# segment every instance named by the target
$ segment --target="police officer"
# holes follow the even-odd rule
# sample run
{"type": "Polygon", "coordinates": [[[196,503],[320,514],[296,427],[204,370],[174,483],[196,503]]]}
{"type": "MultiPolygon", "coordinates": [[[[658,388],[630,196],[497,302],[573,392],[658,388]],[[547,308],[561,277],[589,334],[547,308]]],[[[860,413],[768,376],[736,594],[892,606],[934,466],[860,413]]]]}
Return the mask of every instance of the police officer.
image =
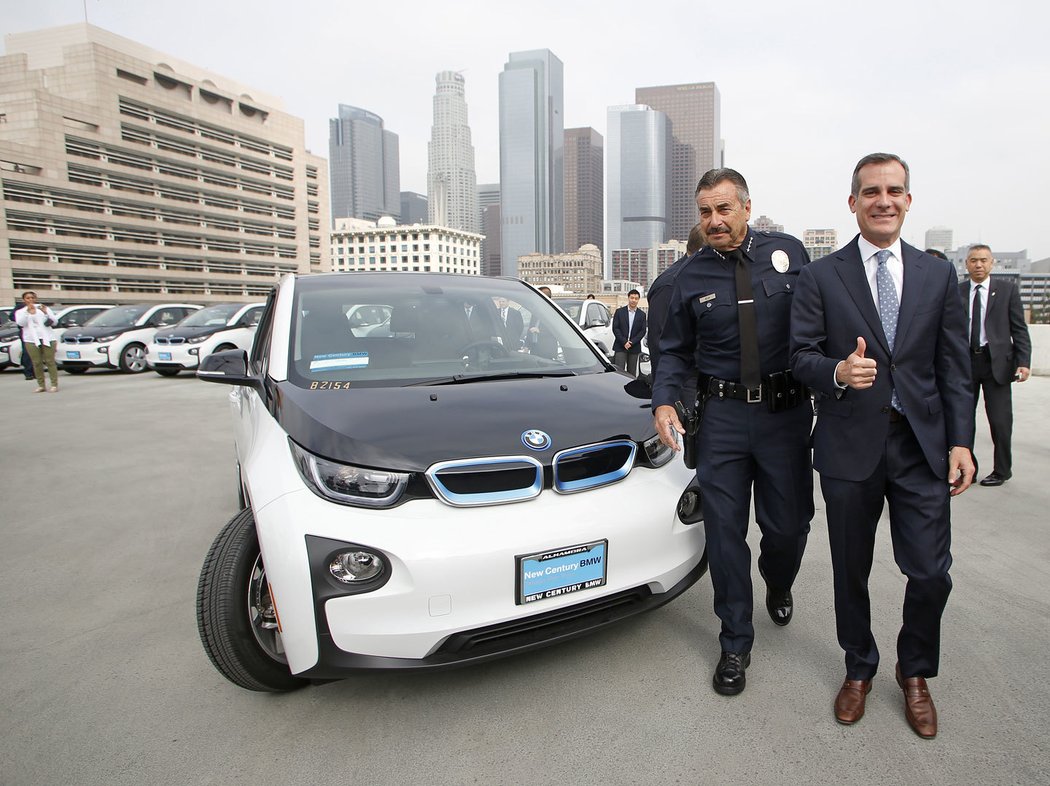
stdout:
{"type": "Polygon", "coordinates": [[[778,232],[753,232],[748,225],[751,203],[745,178],[730,168],[710,169],[700,180],[695,194],[706,244],[679,273],[669,304],[652,398],[656,427],[663,442],[679,450],[677,435],[686,433],[673,405],[680,399],[687,374],[699,370],[697,406],[702,418],[696,440],[697,478],[701,493],[715,610],[721,621],[721,656],[713,676],[713,688],[722,695],[737,695],[744,689],[753,641],[751,555],[746,541],[752,484],[755,492],[756,519],[762,533],[758,566],[767,586],[766,607],[775,625],[788,625],[794,609],[791,588],[799,568],[813,512],[813,488],[809,439],[813,413],[804,389],[794,381],[789,370],[789,319],[796,279],[810,257],[796,238],[778,232]]]}

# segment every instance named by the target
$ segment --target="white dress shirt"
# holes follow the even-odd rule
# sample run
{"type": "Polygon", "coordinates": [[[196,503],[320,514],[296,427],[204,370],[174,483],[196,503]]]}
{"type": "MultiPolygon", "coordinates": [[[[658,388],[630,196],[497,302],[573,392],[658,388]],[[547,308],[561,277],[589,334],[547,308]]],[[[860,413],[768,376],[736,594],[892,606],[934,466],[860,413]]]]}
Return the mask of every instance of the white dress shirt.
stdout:
{"type": "Polygon", "coordinates": [[[987,337],[985,329],[985,325],[989,301],[989,288],[990,278],[978,284],[971,280],[970,285],[969,315],[968,328],[969,329],[968,336],[972,334],[972,321],[974,302],[974,298],[979,295],[981,299],[981,314],[980,337],[979,341],[981,348],[987,344],[987,337]],[[980,289],[976,289],[979,285],[980,289]]]}
{"type": "Polygon", "coordinates": [[[57,341],[57,335],[52,329],[51,325],[57,322],[54,312],[50,310],[45,314],[37,304],[35,313],[30,314],[27,308],[23,307],[15,312],[15,321],[22,330],[24,340],[28,343],[40,345],[46,345],[57,341]]]}
{"type": "MultiPolygon", "coordinates": [[[[858,240],[859,251],[864,265],[866,278],[877,310],[879,301],[878,297],[877,272],[878,267],[877,254],[881,249],[868,241],[862,235],[858,240]]],[[[900,239],[898,238],[888,249],[891,253],[891,257],[887,261],[886,265],[894,284],[899,305],[902,295],[904,272],[900,239]]]]}

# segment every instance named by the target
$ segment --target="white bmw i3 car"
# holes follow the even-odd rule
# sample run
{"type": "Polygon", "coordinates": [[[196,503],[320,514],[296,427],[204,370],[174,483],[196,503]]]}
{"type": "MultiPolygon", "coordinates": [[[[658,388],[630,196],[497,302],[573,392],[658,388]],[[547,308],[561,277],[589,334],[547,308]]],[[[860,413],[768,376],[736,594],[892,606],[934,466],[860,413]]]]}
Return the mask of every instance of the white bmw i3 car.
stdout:
{"type": "Polygon", "coordinates": [[[219,673],[251,691],[283,691],[361,670],[438,668],[484,661],[572,638],[669,601],[690,587],[706,570],[705,542],[693,472],[659,441],[652,424],[646,385],[615,370],[563,312],[530,286],[516,279],[414,273],[355,273],[284,277],[266,305],[251,352],[228,349],[201,361],[199,378],[229,384],[242,510],[221,529],[204,562],[197,593],[198,628],[205,649],[219,673]],[[505,301],[544,339],[522,347],[503,336],[495,304],[505,301]],[[383,332],[356,333],[348,318],[360,304],[384,306],[390,318],[383,332]]]}
{"type": "Polygon", "coordinates": [[[146,361],[150,369],[163,376],[174,376],[184,370],[196,370],[201,360],[215,351],[240,348],[246,350],[250,348],[264,303],[220,303],[208,306],[191,314],[173,327],[158,330],[147,348],[146,361]]]}

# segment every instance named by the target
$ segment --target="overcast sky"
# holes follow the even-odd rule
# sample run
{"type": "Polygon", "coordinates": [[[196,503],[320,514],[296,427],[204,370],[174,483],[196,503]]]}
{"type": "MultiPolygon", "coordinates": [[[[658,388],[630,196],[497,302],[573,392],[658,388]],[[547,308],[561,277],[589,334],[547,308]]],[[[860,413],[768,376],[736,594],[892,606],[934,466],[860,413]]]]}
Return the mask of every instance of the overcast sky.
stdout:
{"type": "Polygon", "coordinates": [[[806,228],[835,227],[844,243],[857,229],[846,204],[852,167],[860,156],[876,150],[900,153],[911,165],[913,205],[904,227],[904,239],[921,247],[928,227],[952,227],[955,245],[980,241],[1007,252],[1027,248],[1032,260],[1050,257],[1050,60],[1046,32],[1050,11],[1041,3],[914,0],[867,3],[759,0],[743,3],[612,0],[445,1],[267,0],[0,0],[0,31],[18,32],[83,21],[85,11],[93,24],[283,99],[285,110],[304,119],[309,149],[327,158],[328,121],[341,102],[374,111],[400,139],[401,189],[424,193],[435,74],[444,69],[463,70],[479,183],[498,182],[498,77],[509,52],[548,47],[565,63],[565,127],[592,126],[605,136],[607,106],[633,102],[636,86],[715,81],[720,91],[726,163],[746,175],[752,191],[753,218],[765,213],[797,236],[806,228]]]}

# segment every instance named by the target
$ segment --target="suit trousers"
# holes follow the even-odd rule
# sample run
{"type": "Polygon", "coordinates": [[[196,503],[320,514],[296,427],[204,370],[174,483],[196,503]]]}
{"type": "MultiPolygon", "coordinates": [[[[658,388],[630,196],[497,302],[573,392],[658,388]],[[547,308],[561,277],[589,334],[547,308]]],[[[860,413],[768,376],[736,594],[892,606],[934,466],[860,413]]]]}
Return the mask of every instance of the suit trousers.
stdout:
{"type": "Polygon", "coordinates": [[[766,403],[748,404],[742,401],[712,398],[706,402],[697,439],[697,480],[700,488],[715,611],[721,622],[720,642],[722,650],[743,653],[750,652],[754,640],[751,553],[746,540],[750,515],[751,492],[754,487],[756,522],[761,530],[759,571],[776,588],[791,588],[798,572],[805,547],[813,512],[813,481],[809,443],[813,409],[807,403],[779,413],[769,413],[766,403]]]}
{"type": "Polygon", "coordinates": [[[640,356],[640,352],[631,353],[624,351],[616,351],[614,354],[613,364],[621,370],[625,370],[633,376],[637,376],[640,356]]]}
{"type": "Polygon", "coordinates": [[[993,444],[994,472],[1005,478],[1010,478],[1012,474],[1012,384],[1001,385],[993,378],[990,354],[986,351],[971,355],[974,398],[973,402],[975,419],[980,394],[983,390],[985,409],[993,444]]]}
{"type": "Polygon", "coordinates": [[[890,425],[883,456],[871,477],[861,481],[849,481],[821,476],[821,487],[826,506],[834,579],[835,610],[838,640],[845,653],[847,679],[873,679],[879,665],[879,652],[872,633],[868,583],[872,566],[877,525],[883,509],[884,501],[888,501],[891,538],[895,562],[907,579],[904,598],[903,620],[897,641],[897,653],[903,676],[933,677],[938,673],[941,619],[952,585],[948,571],[951,566],[949,492],[947,482],[932,471],[910,426],[904,419],[890,425]]]}

